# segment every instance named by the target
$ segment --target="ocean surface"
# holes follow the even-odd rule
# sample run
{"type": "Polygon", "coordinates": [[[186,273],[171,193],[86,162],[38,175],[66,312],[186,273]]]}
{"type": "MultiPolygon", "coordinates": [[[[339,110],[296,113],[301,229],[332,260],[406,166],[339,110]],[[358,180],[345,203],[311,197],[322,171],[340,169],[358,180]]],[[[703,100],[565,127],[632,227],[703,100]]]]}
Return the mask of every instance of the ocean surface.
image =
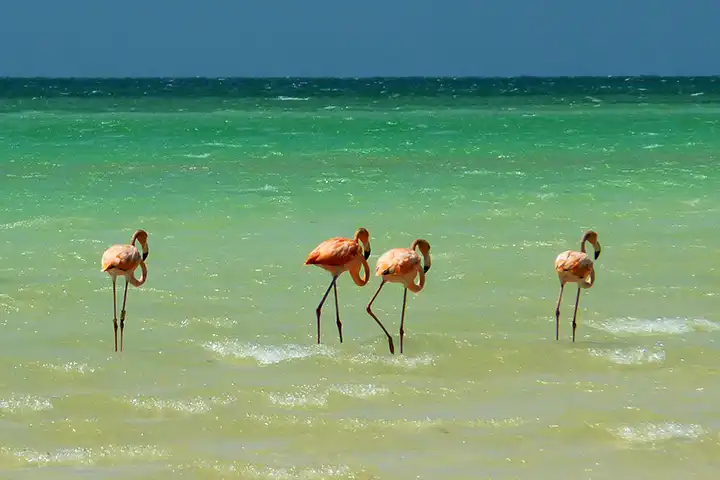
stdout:
{"type": "MultiPolygon", "coordinates": [[[[716,479],[720,465],[720,233],[720,78],[608,78],[422,79],[0,79],[0,478],[15,479],[573,479],[716,479]],[[306,255],[325,238],[350,235],[361,225],[371,232],[371,269],[382,252],[423,237],[430,242],[433,265],[423,292],[408,295],[404,355],[390,355],[384,335],[364,308],[381,281],[375,276],[361,289],[345,273],[337,283],[345,343],[339,344],[331,295],[323,312],[322,345],[315,344],[315,309],[331,278],[323,269],[303,265],[306,255]],[[128,292],[125,352],[113,352],[111,279],[99,270],[102,252],[114,243],[126,243],[137,227],[149,232],[148,282],[128,292]],[[570,340],[575,288],[567,286],[561,311],[560,341],[555,341],[554,312],[560,285],[552,266],[557,253],[577,248],[585,229],[596,229],[602,248],[595,287],[581,293],[576,344],[570,340]]],[[[388,284],[376,302],[375,311],[398,341],[402,287],[388,284]]]]}

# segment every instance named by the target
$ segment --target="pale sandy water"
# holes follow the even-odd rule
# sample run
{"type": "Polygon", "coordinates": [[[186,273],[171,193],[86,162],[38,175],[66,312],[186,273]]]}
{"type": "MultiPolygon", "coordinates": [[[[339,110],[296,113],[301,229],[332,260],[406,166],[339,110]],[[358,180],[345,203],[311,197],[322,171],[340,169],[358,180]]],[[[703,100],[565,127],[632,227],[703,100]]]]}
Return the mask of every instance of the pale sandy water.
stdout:
{"type": "MultiPolygon", "coordinates": [[[[0,117],[2,154],[0,230],[0,478],[452,478],[715,478],[720,459],[719,354],[717,204],[717,109],[686,104],[514,107],[465,105],[448,107],[337,108],[337,99],[323,106],[184,112],[99,112],[85,106],[43,112],[11,111],[0,117]],[[405,355],[390,356],[382,333],[364,310],[379,279],[360,289],[344,276],[338,283],[346,343],[339,345],[331,305],[325,310],[322,346],[314,345],[314,309],[330,279],[321,269],[301,266],[306,254],[325,237],[350,234],[360,225],[370,229],[374,260],[385,250],[424,237],[432,244],[433,266],[424,291],[409,298],[405,355]],[[111,281],[98,267],[103,249],[126,240],[138,226],[150,232],[149,281],[129,294],[125,353],[112,353],[111,281]],[[596,286],[581,297],[577,343],[569,342],[574,289],[566,292],[559,343],[554,340],[553,311],[559,287],[551,267],[556,254],[577,244],[583,229],[596,228],[603,246],[596,286]]],[[[397,338],[402,289],[389,285],[376,304],[379,315],[397,338]]]]}

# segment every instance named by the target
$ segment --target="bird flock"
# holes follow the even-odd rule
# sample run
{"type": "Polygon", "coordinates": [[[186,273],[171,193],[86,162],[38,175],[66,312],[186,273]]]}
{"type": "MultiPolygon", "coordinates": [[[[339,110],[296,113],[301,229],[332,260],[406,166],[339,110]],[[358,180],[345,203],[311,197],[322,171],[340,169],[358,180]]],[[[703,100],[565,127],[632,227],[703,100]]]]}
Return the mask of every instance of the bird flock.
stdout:
{"type": "MultiPolygon", "coordinates": [[[[340,319],[337,286],[338,276],[347,271],[356,285],[362,287],[368,283],[370,276],[368,260],[371,254],[370,235],[367,229],[359,227],[352,238],[334,237],[323,241],[308,254],[303,265],[315,265],[329,272],[332,279],[316,309],[317,325],[317,344],[321,343],[321,315],[323,307],[332,289],[335,302],[336,321],[340,342],[343,343],[342,324],[340,319]]],[[[417,294],[425,288],[426,276],[431,267],[430,243],[426,240],[419,238],[411,243],[410,248],[393,248],[381,255],[376,262],[376,276],[382,277],[381,283],[366,307],[366,311],[382,329],[388,340],[390,353],[395,354],[393,337],[372,310],[372,306],[386,283],[400,283],[404,286],[399,334],[400,342],[400,353],[403,353],[405,315],[408,290],[417,294]]],[[[121,275],[126,279],[120,318],[120,351],[123,351],[123,335],[126,316],[126,303],[129,283],[138,288],[146,282],[148,273],[146,263],[149,254],[148,233],[139,228],[131,237],[129,244],[115,244],[102,253],[101,271],[109,273],[113,283],[113,320],[115,336],[115,351],[118,351],[118,329],[116,291],[117,277],[121,275]],[[139,266],[142,273],[140,279],[135,278],[135,272],[139,266]],[[142,254],[135,245],[136,241],[140,243],[142,254]]],[[[582,236],[579,251],[568,250],[559,254],[555,261],[555,269],[560,282],[560,291],[555,313],[556,323],[556,340],[559,340],[559,323],[560,309],[564,288],[567,283],[576,283],[578,287],[572,325],[572,341],[575,341],[577,312],[581,290],[591,288],[596,278],[594,262],[586,253],[586,242],[593,246],[595,261],[599,257],[601,250],[597,232],[588,229],[582,236]]]]}

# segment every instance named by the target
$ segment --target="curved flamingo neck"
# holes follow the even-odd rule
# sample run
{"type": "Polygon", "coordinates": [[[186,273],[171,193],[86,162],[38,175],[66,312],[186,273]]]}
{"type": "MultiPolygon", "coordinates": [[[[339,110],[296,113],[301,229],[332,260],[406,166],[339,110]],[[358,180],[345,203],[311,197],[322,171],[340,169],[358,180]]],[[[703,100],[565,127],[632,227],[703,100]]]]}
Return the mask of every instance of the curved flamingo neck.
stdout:
{"type": "Polygon", "coordinates": [[[581,246],[580,244],[581,250],[579,250],[583,253],[586,253],[586,243],[590,240],[588,239],[589,235],[588,233],[585,233],[581,239],[581,246]]]}
{"type": "Polygon", "coordinates": [[[588,288],[593,286],[595,282],[596,276],[595,269],[593,268],[590,273],[589,278],[586,282],[588,286],[588,288]]]}
{"type": "Polygon", "coordinates": [[[370,277],[370,273],[369,266],[366,260],[363,257],[361,264],[357,267],[349,269],[349,273],[355,284],[362,287],[368,283],[370,277]],[[360,275],[360,267],[364,270],[364,275],[362,278],[360,275]]]}
{"type": "Polygon", "coordinates": [[[140,265],[142,273],[140,279],[136,279],[134,270],[128,278],[129,283],[136,287],[139,287],[145,283],[147,279],[147,274],[148,274],[146,265],[144,261],[140,261],[140,265]]]}
{"type": "Polygon", "coordinates": [[[409,282],[406,286],[411,292],[416,293],[420,292],[424,287],[426,275],[423,269],[422,269],[420,270],[419,271],[419,280],[418,284],[415,284],[413,280],[413,282],[409,282]]]}

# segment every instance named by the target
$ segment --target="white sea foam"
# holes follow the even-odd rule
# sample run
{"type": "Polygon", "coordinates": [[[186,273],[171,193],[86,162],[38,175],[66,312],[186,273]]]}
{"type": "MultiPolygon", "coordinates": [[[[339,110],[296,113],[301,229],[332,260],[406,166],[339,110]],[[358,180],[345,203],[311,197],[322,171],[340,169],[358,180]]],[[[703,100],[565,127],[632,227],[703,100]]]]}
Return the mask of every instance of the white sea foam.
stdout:
{"type": "Polygon", "coordinates": [[[242,148],[242,145],[233,143],[227,143],[214,141],[212,142],[207,142],[200,145],[206,146],[217,147],[241,148],[242,148]]]}
{"type": "Polygon", "coordinates": [[[235,340],[227,340],[218,342],[209,342],[203,345],[204,348],[220,355],[244,359],[248,359],[252,358],[262,365],[276,364],[284,361],[314,357],[328,357],[333,354],[333,350],[323,345],[298,345],[294,344],[278,345],[263,345],[255,343],[240,342],[235,340]]]}
{"type": "MultiPolygon", "coordinates": [[[[9,295],[0,293],[0,311],[9,312],[18,312],[21,310],[15,304],[15,299],[9,295]]],[[[0,320],[0,325],[5,324],[1,318],[0,320]]]]}
{"type": "Polygon", "coordinates": [[[278,187],[271,185],[267,184],[261,187],[260,187],[236,190],[237,193],[245,193],[266,192],[277,192],[279,191],[278,187]]]}
{"type": "Polygon", "coordinates": [[[588,322],[589,326],[615,334],[624,335],[651,335],[674,334],[682,334],[697,331],[713,331],[720,330],[720,324],[703,318],[691,319],[676,317],[649,319],[628,317],[609,320],[588,322]]]}
{"type": "Polygon", "coordinates": [[[181,400],[175,399],[163,399],[155,397],[137,397],[124,399],[125,401],[134,407],[141,410],[147,410],[159,412],[168,411],[191,414],[202,414],[210,411],[213,405],[226,405],[234,401],[234,397],[228,396],[219,396],[221,397],[199,398],[194,398],[181,400]]]}
{"type": "Polygon", "coordinates": [[[614,363],[622,365],[637,365],[659,363],[664,362],[666,355],[664,349],[660,346],[656,346],[650,348],[640,347],[624,349],[620,348],[616,349],[590,349],[589,354],[594,357],[604,358],[614,363]]]}
{"type": "Polygon", "coordinates": [[[343,465],[335,466],[325,465],[317,467],[295,467],[281,468],[265,466],[248,465],[241,469],[242,478],[255,479],[262,479],[283,480],[287,479],[300,480],[343,478],[355,478],[354,476],[349,477],[352,473],[349,467],[343,465]]]}
{"type": "Polygon", "coordinates": [[[359,364],[369,364],[376,363],[396,367],[411,369],[423,366],[427,366],[434,365],[436,357],[428,354],[417,356],[404,355],[380,356],[373,354],[359,354],[349,358],[351,362],[359,364]]]}
{"type": "Polygon", "coordinates": [[[390,391],[385,387],[380,387],[370,384],[344,384],[332,387],[331,391],[350,397],[362,399],[386,394],[390,391]]]}
{"type": "Polygon", "coordinates": [[[328,392],[322,392],[302,391],[302,388],[300,391],[291,393],[285,393],[281,394],[277,393],[271,393],[267,395],[273,404],[286,407],[326,406],[329,394],[328,392]]]}
{"type": "Polygon", "coordinates": [[[495,173],[491,171],[486,169],[480,169],[478,170],[467,170],[461,173],[461,176],[472,175],[490,175],[495,173]]]}
{"type": "Polygon", "coordinates": [[[214,327],[221,328],[228,328],[236,326],[238,324],[238,320],[233,318],[227,317],[213,317],[209,318],[197,317],[189,318],[182,321],[181,324],[185,325],[197,322],[203,323],[214,327]]]}
{"type": "Polygon", "coordinates": [[[385,387],[380,387],[370,384],[340,384],[327,387],[323,387],[319,385],[305,385],[298,387],[296,391],[287,393],[269,393],[268,396],[271,402],[276,405],[287,407],[326,406],[330,397],[334,394],[339,394],[343,396],[360,399],[365,399],[386,394],[390,391],[385,387]]]}
{"type": "Polygon", "coordinates": [[[615,436],[623,440],[634,443],[652,443],[676,439],[693,440],[709,433],[700,426],[695,424],[683,424],[671,422],[666,422],[657,424],[653,423],[646,423],[634,426],[627,425],[609,430],[615,436]]]}
{"type": "Polygon", "coordinates": [[[45,363],[41,364],[42,367],[48,369],[62,372],[86,374],[95,372],[96,368],[88,366],[88,364],[75,362],[68,362],[59,364],[51,363],[45,363]]]}

